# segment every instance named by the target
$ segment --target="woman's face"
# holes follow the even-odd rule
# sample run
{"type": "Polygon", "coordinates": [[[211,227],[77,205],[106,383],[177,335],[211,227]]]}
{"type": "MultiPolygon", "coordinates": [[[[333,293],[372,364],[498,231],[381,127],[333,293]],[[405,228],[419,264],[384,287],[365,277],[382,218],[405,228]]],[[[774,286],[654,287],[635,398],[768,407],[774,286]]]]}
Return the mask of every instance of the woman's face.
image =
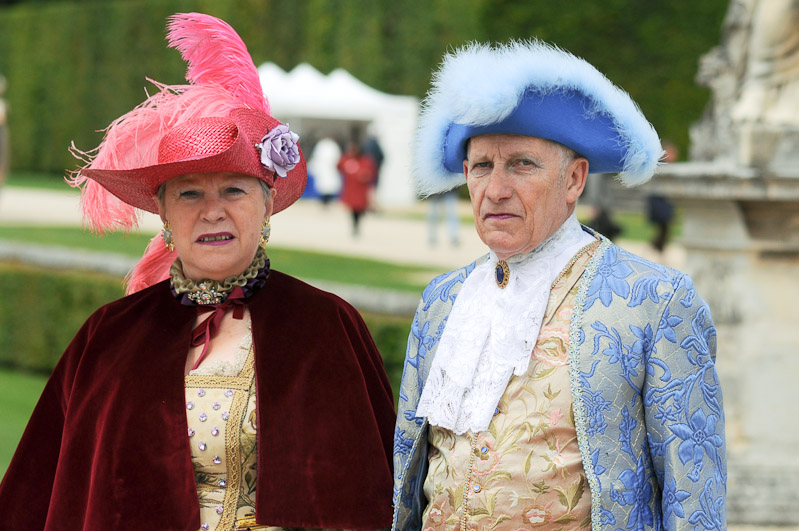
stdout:
{"type": "Polygon", "coordinates": [[[204,279],[223,280],[227,277],[240,274],[250,265],[259,244],[263,222],[272,213],[274,190],[266,197],[258,179],[240,174],[219,172],[188,174],[166,181],[163,200],[159,205],[159,213],[162,219],[170,223],[175,249],[181,259],[186,277],[196,281],[204,279]]]}

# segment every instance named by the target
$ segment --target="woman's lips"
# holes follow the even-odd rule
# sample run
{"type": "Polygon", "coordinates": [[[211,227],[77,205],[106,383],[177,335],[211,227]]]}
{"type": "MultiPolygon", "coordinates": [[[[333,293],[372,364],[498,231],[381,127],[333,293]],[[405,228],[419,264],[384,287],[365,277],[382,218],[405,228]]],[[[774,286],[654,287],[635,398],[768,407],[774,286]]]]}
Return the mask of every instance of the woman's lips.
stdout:
{"type": "Polygon", "coordinates": [[[225,232],[221,233],[203,234],[197,238],[196,243],[203,245],[210,245],[212,246],[225,245],[233,241],[234,237],[232,234],[225,232]]]}

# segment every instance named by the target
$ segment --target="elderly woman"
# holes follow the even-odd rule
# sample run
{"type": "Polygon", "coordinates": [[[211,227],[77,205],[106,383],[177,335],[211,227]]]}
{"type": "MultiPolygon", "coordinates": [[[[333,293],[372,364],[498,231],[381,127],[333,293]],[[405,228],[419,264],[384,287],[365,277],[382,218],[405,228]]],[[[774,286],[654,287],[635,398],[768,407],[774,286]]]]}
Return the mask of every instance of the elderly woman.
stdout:
{"type": "Polygon", "coordinates": [[[305,162],[294,133],[271,117],[251,59],[237,34],[226,23],[203,14],[174,15],[167,37],[189,63],[188,86],[163,87],[140,106],[111,124],[94,158],[76,175],[75,184],[83,184],[83,206],[89,222],[99,230],[134,224],[135,208],[158,213],[165,224],[161,241],[155,238],[129,279],[129,296],[102,307],[89,318],[67,349],[45,389],[0,487],[0,511],[4,529],[25,530],[183,530],[289,528],[377,529],[391,525],[391,441],[394,417],[393,398],[379,354],[358,312],[341,299],[271,269],[265,252],[270,216],[289,206],[301,195],[306,179],[305,162]]]}

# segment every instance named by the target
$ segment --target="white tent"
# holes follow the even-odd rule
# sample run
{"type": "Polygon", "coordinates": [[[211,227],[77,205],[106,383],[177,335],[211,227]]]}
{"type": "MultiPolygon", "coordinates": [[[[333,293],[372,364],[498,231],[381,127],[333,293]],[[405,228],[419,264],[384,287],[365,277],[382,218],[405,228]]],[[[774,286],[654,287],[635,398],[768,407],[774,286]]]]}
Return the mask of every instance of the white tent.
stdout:
{"type": "Polygon", "coordinates": [[[290,123],[292,130],[301,135],[311,135],[317,139],[324,135],[332,135],[342,139],[347,138],[353,125],[376,137],[384,154],[377,194],[378,202],[383,205],[402,205],[414,202],[415,198],[410,171],[412,137],[415,129],[419,103],[415,97],[386,94],[366,85],[341,68],[325,76],[307,63],[300,64],[288,73],[273,63],[265,63],[258,68],[261,84],[269,100],[273,115],[281,121],[290,123]]]}

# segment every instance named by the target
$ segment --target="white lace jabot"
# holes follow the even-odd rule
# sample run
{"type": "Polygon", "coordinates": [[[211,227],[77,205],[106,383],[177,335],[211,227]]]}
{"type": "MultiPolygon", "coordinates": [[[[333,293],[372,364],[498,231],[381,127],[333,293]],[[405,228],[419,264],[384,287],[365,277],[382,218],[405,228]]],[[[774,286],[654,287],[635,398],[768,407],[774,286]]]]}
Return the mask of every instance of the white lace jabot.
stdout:
{"type": "Polygon", "coordinates": [[[498,258],[492,251],[488,260],[476,267],[463,283],[449,316],[419,402],[416,415],[427,418],[430,423],[461,434],[469,430],[475,432],[487,429],[496,407],[512,375],[523,375],[526,371],[541,327],[553,281],[574,255],[595,239],[582,229],[573,213],[552,236],[529,253],[514,256],[507,260],[511,277],[503,290],[494,281],[498,258]]]}

